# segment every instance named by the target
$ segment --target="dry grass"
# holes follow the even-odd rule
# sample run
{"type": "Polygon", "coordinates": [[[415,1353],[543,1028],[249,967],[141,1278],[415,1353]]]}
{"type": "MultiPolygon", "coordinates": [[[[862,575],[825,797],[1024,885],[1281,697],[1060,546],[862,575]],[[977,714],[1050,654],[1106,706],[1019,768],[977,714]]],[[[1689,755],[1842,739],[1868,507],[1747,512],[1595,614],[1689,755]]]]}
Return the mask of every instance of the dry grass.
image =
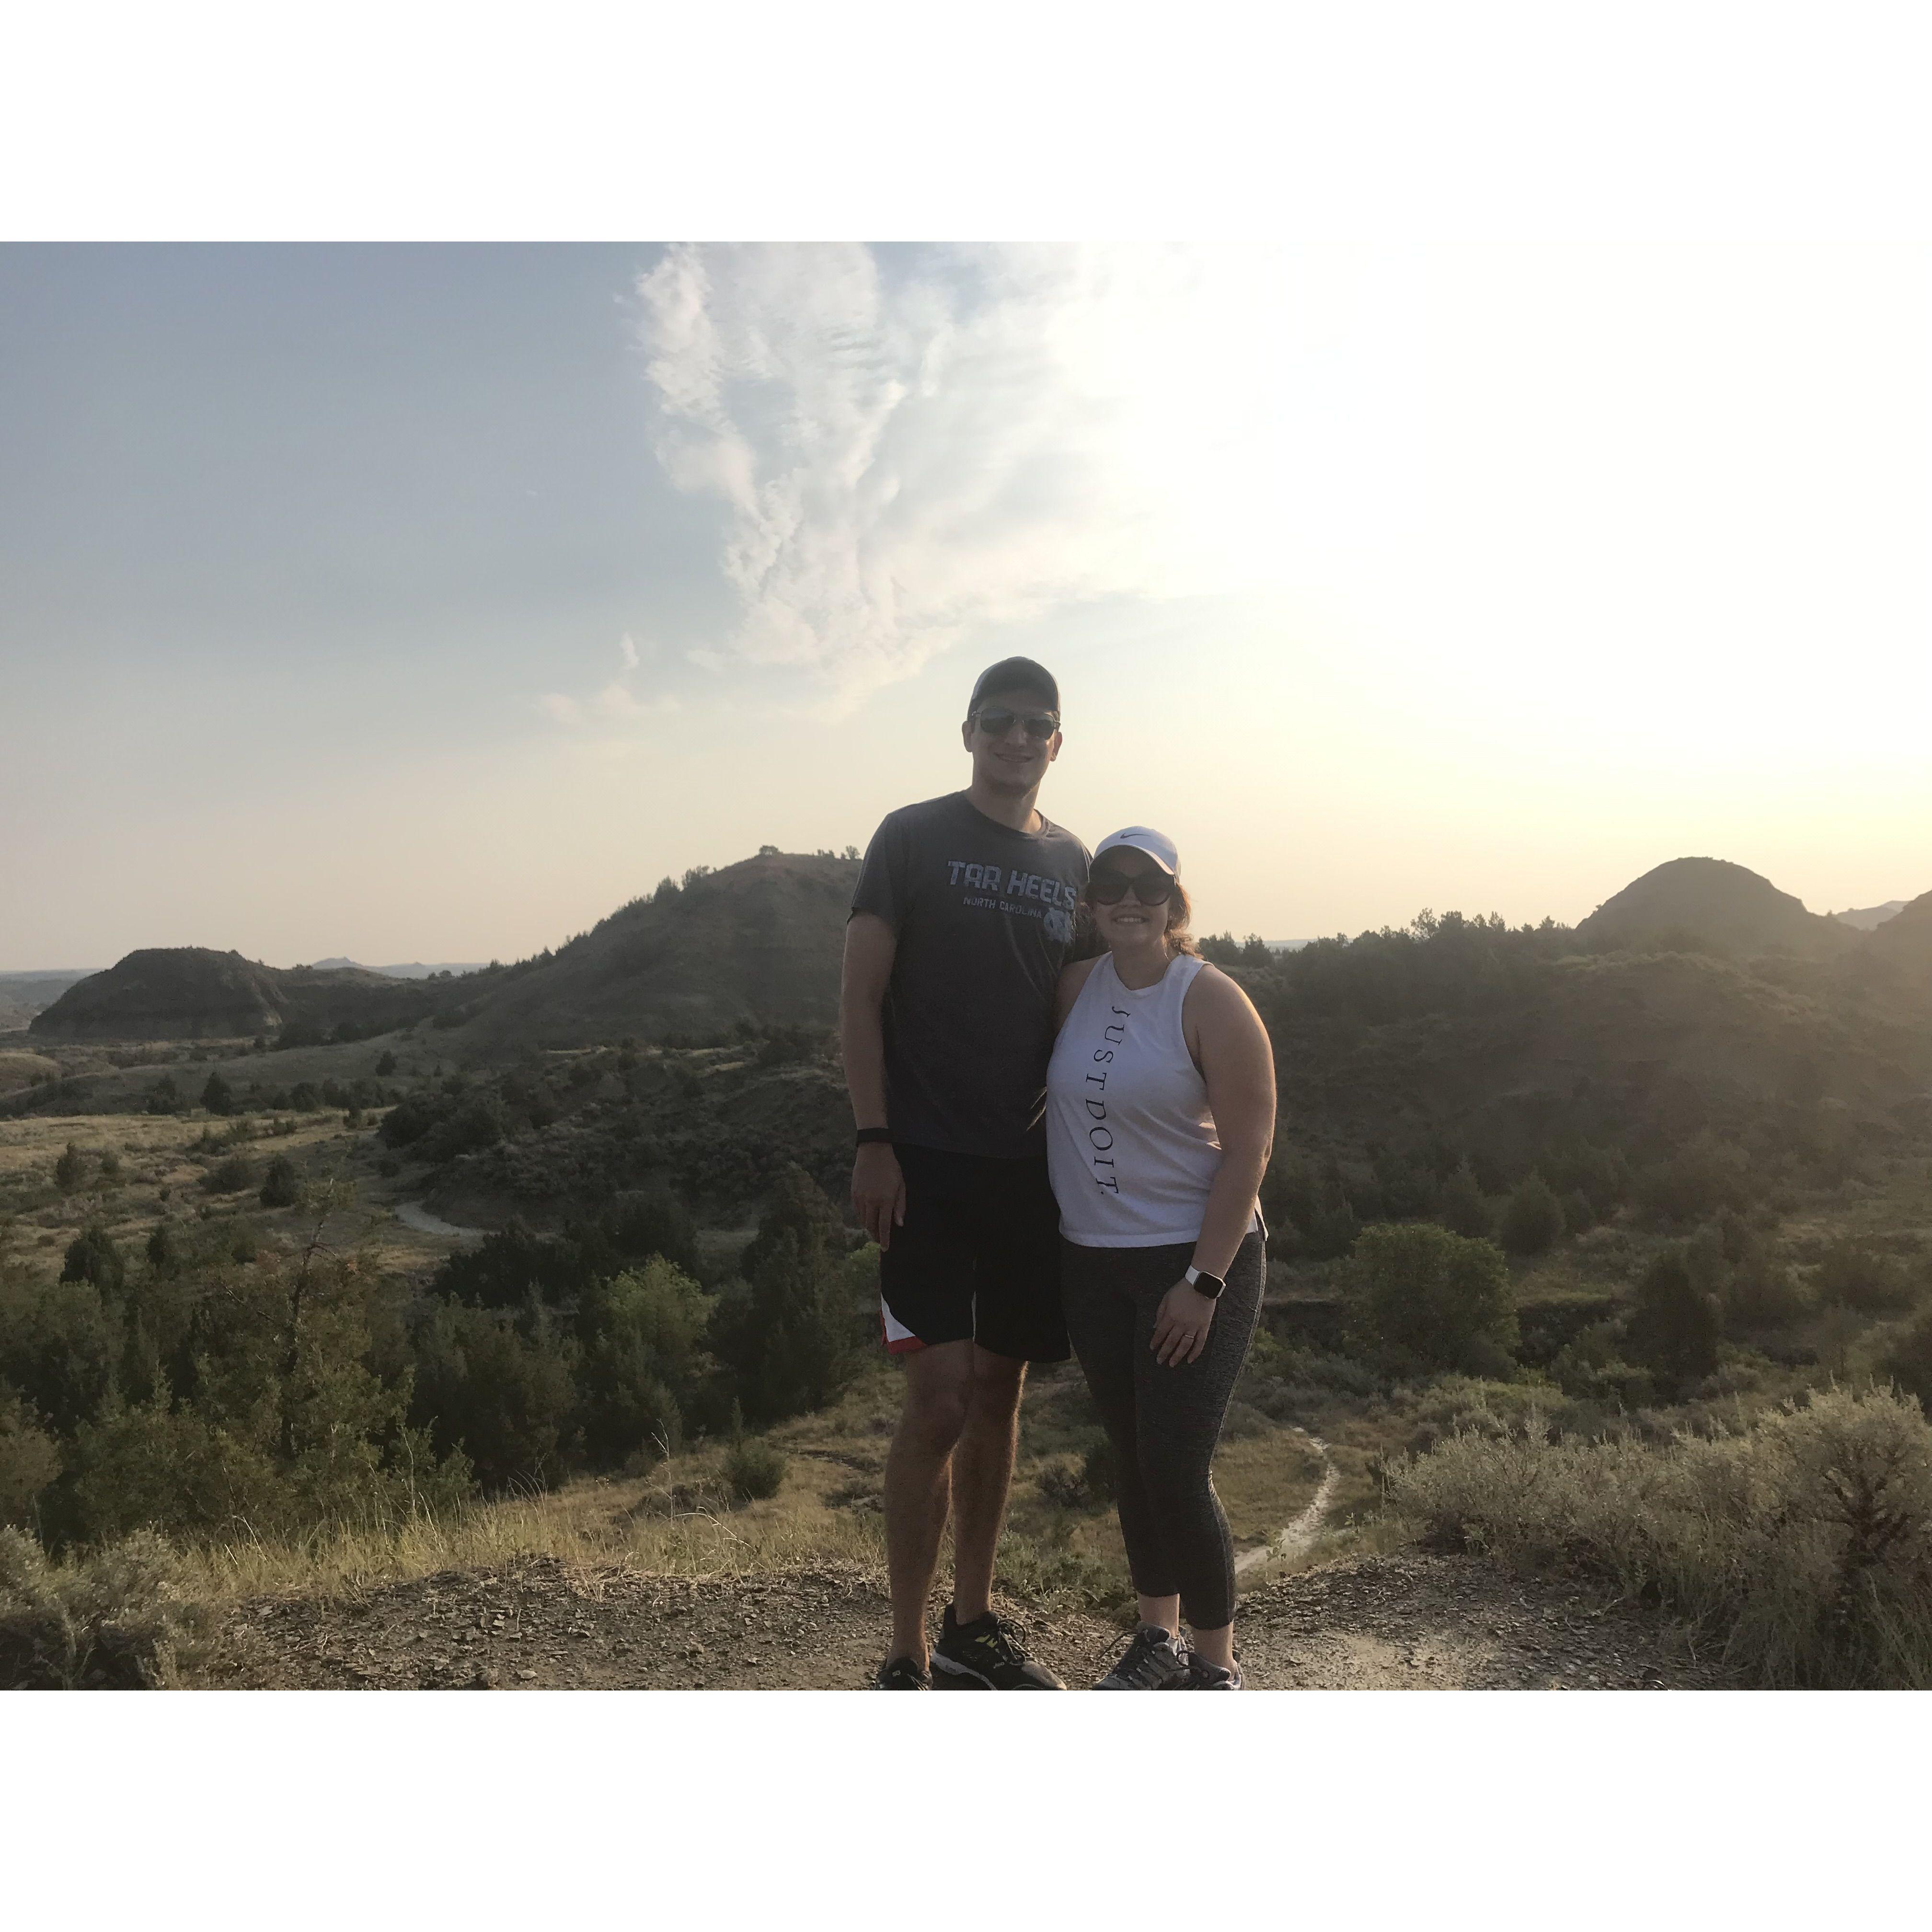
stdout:
{"type": "Polygon", "coordinates": [[[731,1510],[698,1502],[679,1508],[643,1483],[580,1483],[553,1494],[477,1505],[443,1518],[422,1517],[394,1526],[335,1526],[296,1543],[272,1543],[242,1537],[196,1550],[184,1560],[186,1586],[199,1599],[214,1604],[280,1595],[328,1599],[355,1597],[381,1585],[415,1580],[446,1570],[496,1568],[528,1556],[547,1556],[585,1569],[622,1562],[653,1574],[694,1577],[751,1574],[836,1556],[875,1564],[883,1556],[876,1530],[860,1519],[842,1517],[796,1494],[731,1510]]]}
{"type": "Polygon", "coordinates": [[[1732,1668],[1771,1688],[1932,1688],[1932,1429],[1916,1402],[1883,1390],[1832,1390],[1741,1420],[1730,1432],[1651,1443],[1630,1438],[1552,1442],[1534,1420],[1520,1432],[1462,1430],[1390,1472],[1396,1505],[1435,1539],[1482,1549],[1533,1570],[1569,1566],[1610,1580],[1632,1599],[1657,1600],[1703,1630],[1732,1668]]]}
{"type": "MultiPolygon", "coordinates": [[[[212,1604],[270,1596],[342,1598],[449,1570],[494,1568],[530,1556],[547,1556],[587,1569],[620,1562],[656,1574],[693,1577],[754,1574],[832,1558],[884,1566],[881,1478],[902,1390],[898,1370],[880,1364],[829,1409],[779,1425],[768,1438],[788,1459],[782,1486],[771,1499],[734,1505],[725,1469],[729,1445],[714,1443],[668,1460],[640,1478],[578,1480],[557,1490],[472,1505],[452,1514],[386,1524],[332,1525],[300,1539],[277,1542],[241,1534],[188,1554],[184,1560],[190,1594],[212,1604]]],[[[1002,1586],[1043,1608],[1116,1608],[1130,1598],[1125,1556],[1111,1504],[1070,1510],[1046,1501],[1038,1486],[1040,1472],[1060,1457],[1065,1409],[1076,1405],[1078,1370],[1040,1378],[1039,1444],[1024,1444],[1000,1565],[1002,1586]]],[[[1249,1544],[1266,1540],[1304,1508],[1322,1478],[1322,1460],[1292,1430],[1267,1425],[1224,1445],[1216,1474],[1238,1536],[1249,1544]]],[[[1244,1583],[1304,1566],[1306,1553],[1264,1565],[1244,1583]]]]}
{"type": "MultiPolygon", "coordinates": [[[[240,1212],[267,1238],[308,1228],[296,1210],[262,1209],[253,1192],[210,1203],[197,1185],[205,1169],[193,1152],[206,1131],[224,1135],[235,1123],[197,1114],[190,1118],[135,1114],[37,1118],[0,1120],[0,1262],[52,1276],[58,1270],[66,1243],[88,1222],[100,1222],[128,1256],[137,1255],[157,1222],[185,1214],[198,1219],[204,1205],[217,1220],[240,1212]],[[59,1194],[53,1182],[54,1166],[70,1141],[86,1156],[84,1184],[71,1194],[59,1194]],[[119,1156],[121,1178],[109,1184],[99,1176],[99,1156],[110,1151],[119,1156]]],[[[344,1130],[339,1111],[293,1116],[294,1132],[272,1135],[268,1114],[240,1117],[254,1136],[234,1150],[260,1166],[274,1154],[287,1154],[304,1173],[340,1170],[354,1186],[355,1203],[325,1231],[332,1245],[360,1246],[378,1271],[394,1273],[431,1268],[449,1252],[450,1240],[405,1228],[392,1215],[393,1204],[414,1192],[408,1178],[383,1179],[374,1171],[377,1149],[371,1130],[344,1130]]]]}
{"type": "Polygon", "coordinates": [[[454,1513],[386,1524],[333,1524],[302,1538],[280,1542],[240,1535],[190,1553],[184,1559],[194,1594],[216,1603],[278,1594],[338,1598],[453,1569],[490,1568],[539,1554],[585,1568],[621,1562],[656,1574],[694,1577],[749,1574],[832,1558],[883,1564],[882,1520],[874,1506],[898,1382],[895,1372],[880,1369],[830,1409],[778,1426],[769,1439],[789,1456],[784,1482],[774,1498],[736,1506],[724,1468],[730,1446],[712,1443],[661,1462],[644,1477],[577,1480],[555,1490],[473,1504],[454,1513]]]}

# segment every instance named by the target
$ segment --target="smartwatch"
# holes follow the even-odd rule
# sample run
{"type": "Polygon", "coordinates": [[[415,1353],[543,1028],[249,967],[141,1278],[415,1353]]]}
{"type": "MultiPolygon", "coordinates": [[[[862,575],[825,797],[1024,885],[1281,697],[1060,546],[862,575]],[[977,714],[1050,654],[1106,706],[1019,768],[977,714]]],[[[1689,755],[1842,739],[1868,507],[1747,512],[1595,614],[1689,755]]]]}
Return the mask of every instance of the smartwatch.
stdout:
{"type": "Polygon", "coordinates": [[[1218,1299],[1223,1292],[1226,1285],[1224,1278],[1199,1270],[1191,1265],[1186,1270],[1184,1279],[1186,1283],[1197,1292],[1210,1299],[1218,1299]]]}

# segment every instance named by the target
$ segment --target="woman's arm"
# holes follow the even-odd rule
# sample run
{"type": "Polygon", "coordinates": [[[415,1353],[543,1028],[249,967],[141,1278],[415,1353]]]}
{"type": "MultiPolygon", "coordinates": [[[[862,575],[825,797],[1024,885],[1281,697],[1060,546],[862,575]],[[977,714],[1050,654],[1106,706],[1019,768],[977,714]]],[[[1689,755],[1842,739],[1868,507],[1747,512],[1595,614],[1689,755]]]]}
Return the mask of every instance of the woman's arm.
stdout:
{"type": "Polygon", "coordinates": [[[1056,1036],[1064,1024],[1087,979],[1098,963],[1097,956],[1072,962],[1064,967],[1057,984],[1054,1020],[1056,1036]]]}
{"type": "MultiPolygon", "coordinates": [[[[1258,1016],[1238,984],[1212,966],[1204,966],[1190,986],[1183,1007],[1184,1034],[1204,1079],[1222,1151],[1192,1259],[1196,1269],[1224,1279],[1252,1220],[1257,1191],[1270,1151],[1276,1112],[1272,1046],[1258,1016]]],[[[1174,1366],[1197,1359],[1205,1345],[1216,1304],[1188,1285],[1184,1278],[1167,1292],[1158,1310],[1150,1345],[1163,1366],[1174,1366]]]]}
{"type": "Polygon", "coordinates": [[[1238,982],[1210,964],[1196,975],[1184,1009],[1184,1024],[1203,1076],[1222,1153],[1192,1259],[1196,1268],[1223,1277],[1252,1222],[1257,1192],[1269,1158],[1275,1122],[1276,1094],[1271,1042],[1257,1012],[1238,982]]]}

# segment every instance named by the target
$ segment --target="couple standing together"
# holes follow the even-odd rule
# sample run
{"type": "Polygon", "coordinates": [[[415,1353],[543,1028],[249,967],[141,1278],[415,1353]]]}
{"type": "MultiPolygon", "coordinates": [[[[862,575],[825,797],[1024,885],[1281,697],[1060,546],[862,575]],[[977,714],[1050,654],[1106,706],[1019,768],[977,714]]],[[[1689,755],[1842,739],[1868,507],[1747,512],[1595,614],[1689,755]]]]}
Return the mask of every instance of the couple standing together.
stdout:
{"type": "Polygon", "coordinates": [[[847,928],[842,1004],[843,1057],[858,1130],[852,1193],[860,1222],[879,1245],[886,1346],[906,1361],[905,1405],[886,1461],[884,1502],[895,1630],[879,1688],[1064,1689],[991,1606],[996,1550],[1009,1495],[1026,1365],[1078,1358],[1116,1453],[1120,1520],[1138,1602],[1139,1628],[1100,1689],[1236,1688],[1232,1545],[1210,1468],[1227,1404],[1258,1322],[1266,1265],[1256,1196],[1274,1128],[1273,1057],[1264,1028],[1240,988],[1194,953],[1173,843],[1143,826],[1113,833],[1094,853],[1036,810],[1037,793],[1062,744],[1058,685],[1042,666],[1015,657],[988,668],[974,688],[962,734],[973,766],[968,789],[889,814],[868,848],[847,928]],[[927,1604],[950,1514],[955,1546],[954,1587],[937,1643],[928,1646],[927,1604]]]}

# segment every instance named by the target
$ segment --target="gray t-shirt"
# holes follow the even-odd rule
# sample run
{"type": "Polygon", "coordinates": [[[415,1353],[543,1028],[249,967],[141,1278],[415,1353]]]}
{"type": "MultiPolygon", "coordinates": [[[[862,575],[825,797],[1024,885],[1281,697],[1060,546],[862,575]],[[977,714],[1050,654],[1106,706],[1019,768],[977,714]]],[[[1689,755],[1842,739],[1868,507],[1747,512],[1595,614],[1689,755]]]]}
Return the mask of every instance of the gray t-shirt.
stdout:
{"type": "Polygon", "coordinates": [[[850,910],[880,916],[895,931],[898,947],[883,1009],[889,1122],[898,1141],[950,1152],[1011,1158],[1041,1155],[1045,1072],[1052,1048],[1054,990],[1073,941],[1076,910],[1090,856],[1078,838],[1042,817],[1040,831],[1022,834],[986,817],[958,793],[895,811],[883,821],[868,847],[850,910]]]}

